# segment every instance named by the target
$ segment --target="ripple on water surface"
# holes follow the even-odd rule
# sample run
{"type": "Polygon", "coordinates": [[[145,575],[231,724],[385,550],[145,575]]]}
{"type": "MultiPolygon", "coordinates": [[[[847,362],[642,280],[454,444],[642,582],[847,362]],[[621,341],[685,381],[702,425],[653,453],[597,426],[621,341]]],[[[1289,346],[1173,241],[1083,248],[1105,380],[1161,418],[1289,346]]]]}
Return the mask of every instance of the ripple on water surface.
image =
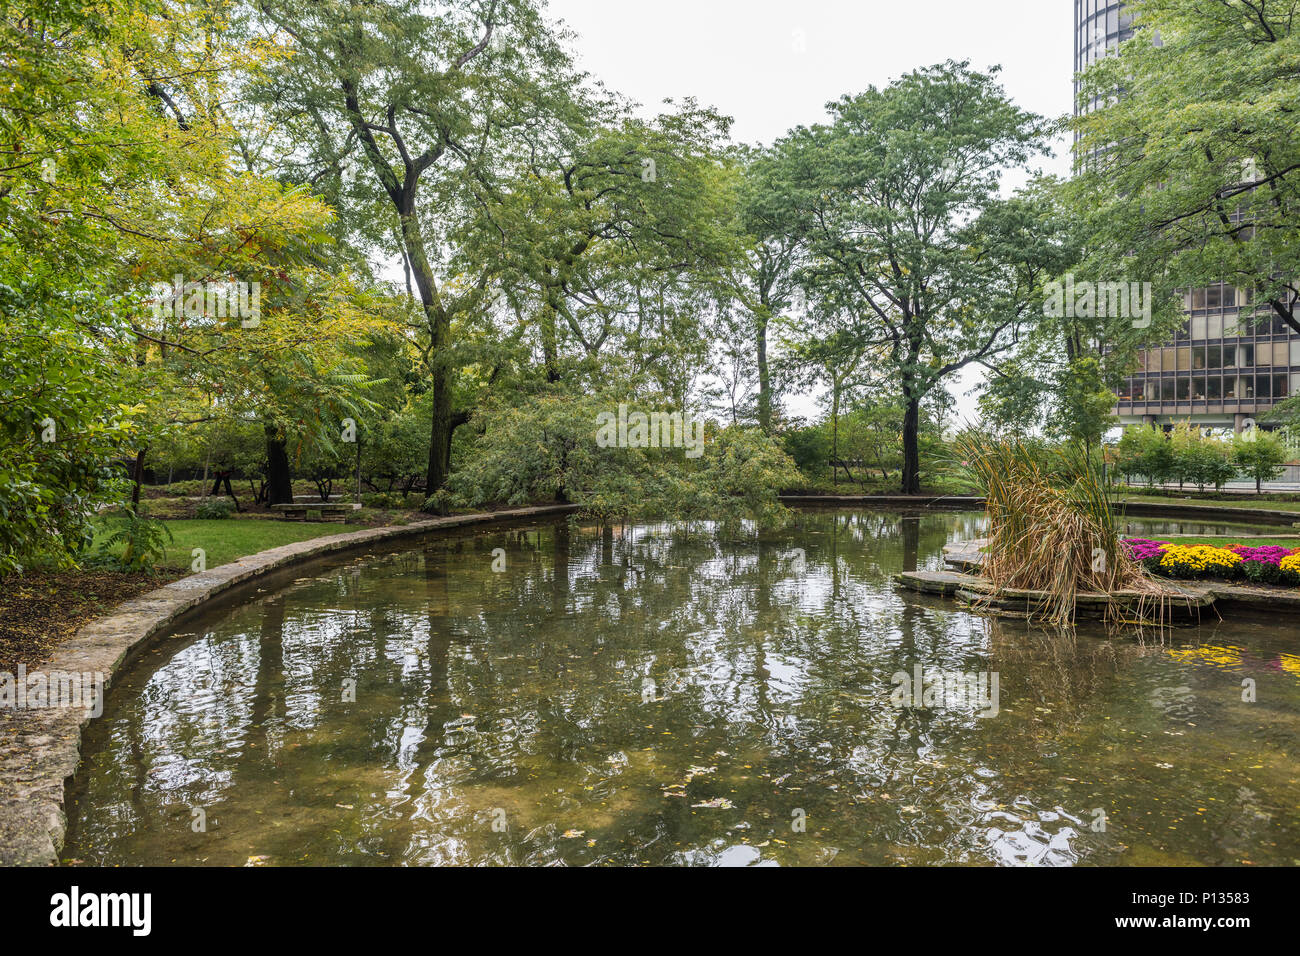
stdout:
{"type": "Polygon", "coordinates": [[[702,865],[841,864],[1300,864],[1300,634],[1287,622],[1219,621],[1144,643],[1091,630],[1061,635],[986,618],[892,587],[891,575],[908,568],[940,568],[944,544],[979,536],[980,515],[813,511],[779,535],[731,545],[649,524],[605,531],[559,523],[438,540],[411,551],[349,560],[196,619],[116,681],[103,719],[91,724],[72,795],[67,858],[90,863],[270,864],[619,863],[702,865]],[[898,707],[894,674],[998,674],[997,714],[982,715],[972,698],[898,707]],[[1256,702],[1243,701],[1244,680],[1254,681],[1256,702]],[[505,549],[505,570],[492,571],[497,548],[505,549]]]}

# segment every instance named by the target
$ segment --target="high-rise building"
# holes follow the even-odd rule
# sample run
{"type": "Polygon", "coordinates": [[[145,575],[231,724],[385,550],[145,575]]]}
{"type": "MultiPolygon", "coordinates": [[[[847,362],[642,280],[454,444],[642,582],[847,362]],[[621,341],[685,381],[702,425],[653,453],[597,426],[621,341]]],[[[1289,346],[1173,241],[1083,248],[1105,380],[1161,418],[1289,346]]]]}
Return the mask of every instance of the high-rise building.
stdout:
{"type": "MultiPolygon", "coordinates": [[[[1206,427],[1241,429],[1279,401],[1300,392],[1300,337],[1269,309],[1255,309],[1250,292],[1221,284],[1184,293],[1185,323],[1171,342],[1141,352],[1139,370],[1121,384],[1116,412],[1122,425],[1143,424],[1169,425],[1183,420],[1206,427]]],[[[1072,0],[1075,7],[1074,71],[1079,72],[1133,35],[1132,17],[1124,12],[1123,0],[1072,0]]]]}

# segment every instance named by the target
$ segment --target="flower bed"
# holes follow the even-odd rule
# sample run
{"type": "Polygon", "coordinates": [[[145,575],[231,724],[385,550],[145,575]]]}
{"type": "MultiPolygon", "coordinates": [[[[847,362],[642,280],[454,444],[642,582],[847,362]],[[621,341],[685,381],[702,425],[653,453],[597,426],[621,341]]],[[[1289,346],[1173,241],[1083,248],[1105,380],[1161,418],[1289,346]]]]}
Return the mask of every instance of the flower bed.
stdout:
{"type": "Polygon", "coordinates": [[[1240,544],[1225,546],[1198,544],[1183,545],[1145,539],[1124,539],[1124,544],[1130,556],[1154,574],[1185,580],[1203,579],[1240,580],[1252,583],[1300,587],[1300,550],[1276,546],[1254,547],[1240,544]]]}

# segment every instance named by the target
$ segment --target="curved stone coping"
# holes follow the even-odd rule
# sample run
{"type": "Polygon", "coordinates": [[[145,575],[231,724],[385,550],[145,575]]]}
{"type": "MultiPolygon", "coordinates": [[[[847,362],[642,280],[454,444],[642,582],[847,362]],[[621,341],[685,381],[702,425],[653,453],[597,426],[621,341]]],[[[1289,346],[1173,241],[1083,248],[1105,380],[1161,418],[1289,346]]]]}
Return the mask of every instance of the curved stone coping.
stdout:
{"type": "Polygon", "coordinates": [[[1191,505],[1179,503],[1128,502],[1121,500],[1118,508],[1122,515],[1137,517],[1162,517],[1199,519],[1213,522],[1294,527],[1300,523],[1300,512],[1280,511],[1260,509],[1235,508],[1229,505],[1217,506],[1191,505]]]}
{"type": "Polygon", "coordinates": [[[875,505],[892,508],[935,508],[949,510],[982,510],[986,504],[986,498],[973,496],[918,496],[896,495],[779,495],[781,502],[785,504],[824,505],[875,505]]]}
{"type": "MultiPolygon", "coordinates": [[[[109,616],[88,624],[57,649],[51,660],[30,673],[102,674],[104,693],[111,685],[114,674],[145,650],[163,630],[183,615],[242,583],[290,565],[334,553],[358,549],[437,531],[507,521],[564,515],[579,510],[577,505],[552,505],[422,520],[407,525],[376,528],[322,537],[278,547],[181,579],[121,604],[109,616]]],[[[0,865],[48,865],[56,863],[65,838],[64,788],[79,764],[82,728],[93,718],[91,710],[83,707],[55,707],[16,709],[0,708],[0,865]]]]}
{"type": "MultiPolygon", "coordinates": [[[[1180,582],[1167,578],[1155,578],[1174,590],[1191,591],[1209,596],[1209,603],[1216,607],[1229,606],[1268,612],[1300,613],[1300,591],[1296,591],[1223,581],[1180,582]]],[[[914,572],[905,581],[900,577],[901,582],[914,589],[927,593],[952,594],[958,589],[971,590],[971,582],[984,581],[976,573],[983,564],[986,539],[976,539],[944,546],[944,562],[958,570],[951,572],[914,572]]]]}

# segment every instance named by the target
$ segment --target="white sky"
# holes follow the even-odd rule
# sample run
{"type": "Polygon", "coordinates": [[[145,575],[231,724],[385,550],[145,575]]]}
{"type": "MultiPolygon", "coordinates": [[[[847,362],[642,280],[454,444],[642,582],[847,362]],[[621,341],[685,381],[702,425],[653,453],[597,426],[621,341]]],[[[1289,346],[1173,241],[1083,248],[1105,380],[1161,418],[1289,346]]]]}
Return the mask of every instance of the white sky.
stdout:
{"type": "MultiPolygon", "coordinates": [[[[742,0],[548,0],[549,13],[577,34],[572,44],[583,68],[610,87],[639,102],[651,113],[665,99],[692,96],[734,118],[733,138],[743,142],[768,144],[794,126],[823,121],[825,103],[873,84],[881,87],[908,70],[950,59],[969,59],[977,70],[1001,64],[1003,85],[1019,106],[1051,117],[1071,110],[1073,39],[1071,0],[742,0]]],[[[959,399],[959,414],[970,415],[974,403],[962,395],[983,376],[979,368],[949,387],[959,399]]],[[[1042,164],[1045,171],[1068,175],[1068,156],[1063,142],[1055,158],[1042,164]]],[[[812,415],[812,400],[790,397],[786,405],[796,414],[812,415]]]]}

